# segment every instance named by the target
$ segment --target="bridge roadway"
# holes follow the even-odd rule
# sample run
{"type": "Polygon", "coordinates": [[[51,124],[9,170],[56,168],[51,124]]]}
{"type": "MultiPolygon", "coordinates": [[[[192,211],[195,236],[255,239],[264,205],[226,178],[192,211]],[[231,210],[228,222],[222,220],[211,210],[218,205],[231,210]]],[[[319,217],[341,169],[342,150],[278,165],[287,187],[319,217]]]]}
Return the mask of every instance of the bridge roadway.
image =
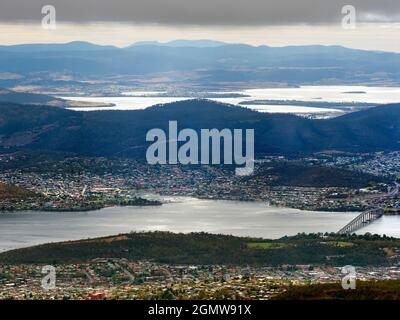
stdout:
{"type": "MultiPolygon", "coordinates": [[[[382,217],[384,210],[381,208],[374,208],[363,212],[345,226],[336,233],[340,234],[350,234],[360,229],[382,217]]],[[[399,193],[400,185],[396,182],[394,187],[384,196],[381,199],[393,197],[399,193]]]]}
{"type": "Polygon", "coordinates": [[[373,209],[363,212],[341,229],[338,232],[338,234],[351,234],[369,224],[380,218],[383,214],[383,209],[377,208],[378,209],[373,209]]]}

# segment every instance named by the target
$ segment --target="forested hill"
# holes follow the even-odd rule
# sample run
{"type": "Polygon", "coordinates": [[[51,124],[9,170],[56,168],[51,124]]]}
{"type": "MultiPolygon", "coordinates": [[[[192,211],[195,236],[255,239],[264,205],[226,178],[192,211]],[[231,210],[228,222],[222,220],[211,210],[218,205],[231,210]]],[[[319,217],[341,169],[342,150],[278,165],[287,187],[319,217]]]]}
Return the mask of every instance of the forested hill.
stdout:
{"type": "Polygon", "coordinates": [[[218,235],[203,233],[177,234],[166,232],[148,232],[144,233],[134,233],[91,239],[47,244],[0,253],[0,264],[59,263],[85,263],[97,258],[123,258],[133,261],[147,260],[172,264],[189,264],[262,265],[275,266],[291,264],[318,264],[340,266],[349,264],[359,266],[390,265],[390,258],[383,248],[389,248],[398,245],[398,240],[371,235],[359,236],[344,236],[332,235],[328,236],[300,234],[292,237],[285,237],[278,240],[271,240],[237,237],[226,235],[218,235]]]}
{"type": "Polygon", "coordinates": [[[42,149],[56,151],[74,152],[82,155],[100,156],[144,157],[147,146],[145,135],[151,128],[160,128],[168,132],[168,122],[174,120],[178,121],[178,129],[191,128],[196,130],[218,128],[255,129],[255,148],[257,154],[266,154],[277,153],[284,154],[307,153],[325,150],[336,150],[356,152],[365,152],[400,149],[400,104],[382,106],[326,120],[312,120],[286,114],[270,114],[260,113],[247,109],[206,100],[188,100],[149,108],[144,110],[76,112],[52,107],[22,105],[0,102],[0,148],[15,149],[42,149]]]}

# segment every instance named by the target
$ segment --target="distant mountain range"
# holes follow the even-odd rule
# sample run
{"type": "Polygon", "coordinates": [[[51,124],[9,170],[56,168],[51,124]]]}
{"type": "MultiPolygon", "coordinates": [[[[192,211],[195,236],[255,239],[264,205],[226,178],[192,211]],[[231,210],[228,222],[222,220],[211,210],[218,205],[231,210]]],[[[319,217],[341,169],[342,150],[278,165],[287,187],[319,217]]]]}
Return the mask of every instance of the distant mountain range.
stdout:
{"type": "Polygon", "coordinates": [[[147,45],[152,45],[170,47],[188,47],[203,48],[218,47],[222,46],[227,45],[227,43],[219,41],[211,40],[176,40],[172,41],[163,43],[156,41],[144,41],[136,42],[127,48],[131,47],[147,45]]]}
{"type": "Polygon", "coordinates": [[[205,100],[189,100],[163,105],[155,106],[144,110],[75,112],[60,108],[0,103],[0,148],[9,150],[20,149],[29,149],[70,152],[92,156],[118,156],[138,158],[144,158],[148,144],[145,140],[146,133],[153,128],[161,128],[168,132],[168,121],[177,120],[179,129],[190,128],[197,130],[217,128],[244,129],[255,129],[255,149],[257,154],[304,154],[328,150],[356,152],[367,152],[387,150],[400,150],[400,104],[381,106],[331,119],[323,120],[312,120],[286,114],[270,114],[260,113],[243,108],[205,100]]]}
{"type": "Polygon", "coordinates": [[[196,73],[196,81],[202,83],[263,81],[284,83],[292,85],[319,83],[317,84],[350,84],[354,83],[373,84],[400,84],[400,54],[384,52],[367,51],[350,49],[338,46],[294,46],[284,47],[252,46],[240,44],[228,44],[207,40],[191,41],[179,40],[163,44],[155,42],[140,42],[126,48],[96,45],[85,42],[73,42],[65,44],[37,44],[0,47],[0,73],[9,73],[23,75],[41,72],[54,73],[71,73],[83,76],[103,77],[109,75],[146,75],[165,72],[189,72],[196,73]]]}
{"type": "Polygon", "coordinates": [[[76,51],[94,51],[112,49],[119,49],[114,46],[108,46],[98,45],[83,41],[74,41],[67,43],[60,43],[38,44],[22,44],[18,45],[0,46],[0,51],[15,52],[54,52],[59,51],[63,52],[76,51]]]}
{"type": "Polygon", "coordinates": [[[98,103],[88,102],[72,101],[66,100],[48,95],[25,92],[18,92],[3,88],[0,88],[0,102],[5,102],[21,104],[41,105],[66,108],[71,107],[96,107],[113,106],[112,104],[98,103]]]}
{"type": "Polygon", "coordinates": [[[136,42],[129,46],[122,48],[110,45],[98,45],[83,41],[74,41],[66,43],[50,43],[48,44],[44,43],[32,44],[8,45],[0,45],[0,51],[19,52],[26,52],[65,51],[99,51],[113,49],[111,50],[127,49],[139,46],[152,46],[175,47],[181,47],[204,48],[217,47],[227,45],[225,42],[203,39],[205,40],[175,40],[167,42],[149,41],[142,41],[136,42]]]}

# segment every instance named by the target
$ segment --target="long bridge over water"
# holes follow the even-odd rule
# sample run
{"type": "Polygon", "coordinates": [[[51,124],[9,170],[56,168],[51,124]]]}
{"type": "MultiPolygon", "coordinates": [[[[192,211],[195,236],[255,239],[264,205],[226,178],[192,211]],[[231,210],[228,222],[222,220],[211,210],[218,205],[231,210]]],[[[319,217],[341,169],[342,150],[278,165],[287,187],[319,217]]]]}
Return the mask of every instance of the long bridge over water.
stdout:
{"type": "Polygon", "coordinates": [[[379,209],[373,209],[363,212],[341,229],[338,232],[338,234],[350,234],[362,228],[378,219],[382,217],[383,213],[383,209],[377,208],[379,209]]]}
{"type": "MultiPolygon", "coordinates": [[[[385,211],[381,208],[375,208],[366,211],[362,213],[355,218],[351,221],[345,226],[336,233],[340,234],[350,234],[372,223],[382,217],[385,211]]],[[[395,183],[395,187],[391,190],[389,190],[388,194],[382,197],[382,201],[385,198],[392,197],[396,196],[399,192],[400,184],[395,183]]]]}

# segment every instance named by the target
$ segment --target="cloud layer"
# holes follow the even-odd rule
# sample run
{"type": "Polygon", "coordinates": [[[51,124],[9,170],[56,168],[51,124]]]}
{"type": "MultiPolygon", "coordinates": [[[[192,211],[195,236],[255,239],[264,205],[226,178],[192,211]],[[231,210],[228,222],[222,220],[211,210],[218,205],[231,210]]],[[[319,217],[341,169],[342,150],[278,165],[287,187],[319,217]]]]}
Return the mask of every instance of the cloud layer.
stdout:
{"type": "Polygon", "coordinates": [[[400,0],[273,0],[132,0],[1,0],[0,7],[0,21],[5,22],[41,20],[42,16],[41,10],[42,6],[49,4],[56,7],[58,21],[63,22],[91,23],[105,21],[135,23],[155,23],[169,25],[234,25],[238,26],[267,25],[316,24],[337,23],[341,21],[342,15],[341,10],[344,5],[352,5],[357,9],[358,21],[363,22],[400,22],[400,0]]]}

